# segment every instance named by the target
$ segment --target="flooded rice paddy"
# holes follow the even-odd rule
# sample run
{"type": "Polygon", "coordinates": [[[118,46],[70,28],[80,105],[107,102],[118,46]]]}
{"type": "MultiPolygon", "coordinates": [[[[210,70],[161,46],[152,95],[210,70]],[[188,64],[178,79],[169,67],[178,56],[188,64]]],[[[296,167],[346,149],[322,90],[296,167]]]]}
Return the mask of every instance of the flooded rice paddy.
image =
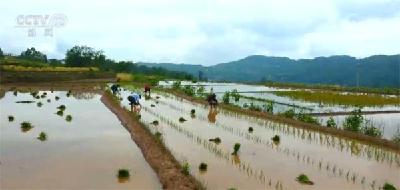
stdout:
{"type": "MultiPolygon", "coordinates": [[[[210,110],[205,106],[187,101],[169,94],[161,93],[157,94],[153,93],[150,99],[142,100],[141,121],[146,124],[153,133],[159,132],[164,143],[171,152],[182,164],[187,163],[191,166],[191,173],[209,189],[226,189],[232,187],[239,189],[379,189],[386,181],[400,187],[400,154],[356,141],[312,131],[306,130],[221,110],[210,110]],[[304,185],[295,180],[299,174],[306,174],[315,185],[304,185]],[[240,143],[239,154],[231,155],[235,143],[240,143]],[[208,166],[206,171],[199,170],[199,165],[204,161],[208,166]],[[222,141],[218,143],[209,140],[218,137],[222,141]],[[276,135],[280,136],[280,141],[270,140],[276,135]],[[183,117],[186,121],[180,122],[179,117],[183,117]],[[191,114],[191,109],[195,109],[195,114],[191,114]],[[248,131],[251,126],[252,132],[248,131]]],[[[122,91],[122,105],[129,108],[126,98],[129,91],[122,91]]]]}
{"type": "Polygon", "coordinates": [[[0,125],[1,148],[0,153],[1,189],[129,189],[162,189],[156,175],[144,159],[140,150],[132,140],[130,135],[120,123],[116,116],[112,113],[101,103],[99,94],[85,92],[81,93],[62,91],[39,91],[38,95],[47,94],[44,98],[34,99],[29,93],[20,93],[6,92],[4,97],[0,99],[0,125]],[[118,179],[117,175],[120,168],[128,169],[131,175],[129,179],[118,179]],[[20,128],[23,121],[29,122],[34,128],[20,128]],[[57,115],[59,105],[65,105],[65,110],[57,115]],[[32,103],[15,103],[18,101],[35,101],[32,103]],[[42,131],[46,135],[44,139],[38,137],[42,131]],[[8,116],[14,116],[10,122],[8,116]]]}

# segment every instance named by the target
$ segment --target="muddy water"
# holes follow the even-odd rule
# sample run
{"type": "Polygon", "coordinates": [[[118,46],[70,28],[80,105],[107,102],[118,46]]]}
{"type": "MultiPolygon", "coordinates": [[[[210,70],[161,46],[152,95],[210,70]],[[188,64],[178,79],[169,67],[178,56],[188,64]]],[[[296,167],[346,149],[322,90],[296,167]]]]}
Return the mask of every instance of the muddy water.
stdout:
{"type": "MultiPolygon", "coordinates": [[[[244,116],[220,110],[216,115],[203,106],[189,102],[163,93],[159,100],[155,99],[156,94],[152,94],[153,98],[149,100],[142,100],[143,109],[141,111],[142,121],[146,123],[153,132],[161,131],[164,142],[178,160],[183,163],[188,162],[191,166],[191,172],[210,189],[235,187],[241,189],[265,188],[270,189],[377,189],[387,181],[399,187],[400,183],[400,155],[395,153],[361,143],[332,136],[295,128],[284,125],[244,116]],[[308,175],[316,184],[312,186],[299,184],[295,179],[301,173],[308,175]],[[240,143],[241,147],[238,156],[231,156],[234,143],[240,143]],[[201,162],[208,163],[208,171],[200,172],[198,167],[201,162]],[[281,140],[278,145],[270,140],[274,135],[280,135],[281,140]],[[222,142],[218,145],[208,140],[219,136],[222,142]],[[193,119],[190,114],[191,109],[196,109],[196,115],[193,119]],[[179,122],[179,117],[183,117],[188,120],[184,123],[179,122]],[[154,120],[160,121],[158,126],[150,124],[154,120]],[[248,127],[253,127],[254,133],[248,133],[248,127]]],[[[123,105],[128,107],[126,100],[127,93],[123,92],[123,105]]]]}
{"type": "Polygon", "coordinates": [[[107,109],[100,101],[100,95],[88,93],[74,93],[70,97],[66,97],[66,92],[60,91],[52,93],[48,91],[46,98],[37,100],[32,98],[28,93],[19,93],[15,97],[12,92],[7,92],[0,101],[1,143],[0,167],[1,175],[1,189],[101,189],[162,189],[156,175],[144,159],[139,149],[132,141],[130,135],[121,125],[116,116],[107,109]],[[131,176],[129,180],[119,181],[116,175],[120,168],[129,169],[131,176]],[[20,124],[23,120],[29,122],[35,127],[25,133],[21,131],[20,124]],[[21,100],[32,100],[43,103],[43,107],[39,107],[34,103],[30,104],[14,103],[21,100]],[[66,107],[63,117],[56,115],[57,107],[63,103],[66,107]],[[36,138],[42,131],[48,134],[48,141],[40,141],[36,138]],[[64,119],[67,114],[72,115],[72,121],[68,122],[64,119]],[[8,115],[13,115],[16,119],[12,122],[8,121],[8,115]],[[55,101],[55,96],[60,96],[59,100],[55,101]],[[49,104],[46,99],[52,100],[49,104]]]}

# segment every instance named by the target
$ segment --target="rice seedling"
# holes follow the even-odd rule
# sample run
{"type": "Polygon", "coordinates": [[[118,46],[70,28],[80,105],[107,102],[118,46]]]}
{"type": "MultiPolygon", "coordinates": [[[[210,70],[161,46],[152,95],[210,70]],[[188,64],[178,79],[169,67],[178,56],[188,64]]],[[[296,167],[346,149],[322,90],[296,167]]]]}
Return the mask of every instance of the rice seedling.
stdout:
{"type": "Polygon", "coordinates": [[[66,94],[67,97],[71,97],[70,96],[72,92],[70,89],[66,94]]]}
{"type": "Polygon", "coordinates": [[[399,128],[393,136],[391,140],[397,144],[398,145],[400,145],[400,130],[399,128]]]}
{"type": "Polygon", "coordinates": [[[130,177],[130,173],[128,169],[120,169],[119,168],[118,173],[117,175],[119,179],[126,179],[130,177]]]}
{"type": "Polygon", "coordinates": [[[217,144],[220,144],[221,143],[221,139],[219,137],[215,137],[217,138],[210,139],[208,140],[217,144]]]}
{"type": "Polygon", "coordinates": [[[159,123],[159,121],[157,120],[155,120],[151,123],[154,125],[158,125],[159,123]]]}
{"type": "Polygon", "coordinates": [[[60,98],[61,97],[55,96],[55,100],[58,101],[60,98]]]}
{"type": "Polygon", "coordinates": [[[47,96],[43,94],[39,97],[41,98],[45,98],[47,96]]]}
{"type": "Polygon", "coordinates": [[[160,96],[156,96],[156,99],[160,99],[160,96]]]}
{"type": "Polygon", "coordinates": [[[32,129],[33,127],[34,126],[30,123],[25,121],[21,123],[21,128],[22,132],[26,132],[32,129]]]}
{"type": "Polygon", "coordinates": [[[252,133],[254,129],[252,128],[254,127],[249,127],[248,130],[249,133],[252,133]]]}
{"type": "Polygon", "coordinates": [[[71,115],[67,115],[65,119],[67,122],[73,121],[72,120],[72,116],[71,115]]]}
{"type": "Polygon", "coordinates": [[[196,111],[194,110],[196,109],[191,109],[191,115],[194,115],[196,111]]]}
{"type": "Polygon", "coordinates": [[[66,106],[65,105],[61,105],[58,107],[56,108],[60,110],[60,111],[64,111],[66,108],[66,106]]]}
{"type": "Polygon", "coordinates": [[[367,120],[365,125],[362,129],[362,133],[369,136],[376,137],[381,137],[382,135],[382,131],[378,128],[374,126],[370,120],[367,120]]]}
{"type": "Polygon", "coordinates": [[[155,105],[153,104],[151,104],[151,107],[155,107],[155,105]]]}
{"type": "Polygon", "coordinates": [[[40,99],[40,96],[38,95],[34,97],[37,99],[40,99]]]}
{"type": "Polygon", "coordinates": [[[187,120],[182,117],[180,117],[179,119],[179,123],[180,121],[181,123],[187,121],[187,120]]]}
{"type": "Polygon", "coordinates": [[[47,99],[47,102],[50,103],[52,101],[49,99],[47,99]]]}
{"type": "Polygon", "coordinates": [[[34,103],[36,101],[17,101],[14,103],[34,103]]]}
{"type": "Polygon", "coordinates": [[[237,154],[240,148],[241,144],[239,143],[235,143],[233,148],[233,152],[230,154],[234,155],[238,155],[237,154]]]}
{"type": "Polygon", "coordinates": [[[280,136],[278,135],[274,135],[276,136],[272,137],[273,142],[275,143],[279,143],[280,141],[280,136]]]}
{"type": "Polygon", "coordinates": [[[223,96],[223,101],[225,104],[229,104],[230,98],[230,92],[225,92],[225,94],[223,96]]]}
{"type": "Polygon", "coordinates": [[[59,110],[55,113],[58,114],[56,115],[63,116],[63,111],[59,110]]]}
{"type": "Polygon", "coordinates": [[[396,190],[397,188],[393,185],[389,183],[386,182],[382,188],[384,190],[396,190]]]}
{"type": "Polygon", "coordinates": [[[182,169],[181,172],[185,175],[189,175],[190,173],[190,166],[188,162],[186,162],[182,165],[182,169]]]}
{"type": "Polygon", "coordinates": [[[14,90],[16,91],[13,91],[13,95],[16,96],[18,95],[18,91],[14,90]]]}
{"type": "Polygon", "coordinates": [[[14,121],[15,117],[14,119],[14,116],[10,115],[8,117],[8,121],[10,122],[14,121]]]}
{"type": "Polygon", "coordinates": [[[42,141],[46,141],[47,139],[47,134],[45,132],[41,132],[37,138],[38,140],[42,141]]]}
{"type": "Polygon", "coordinates": [[[206,171],[208,166],[207,164],[202,162],[201,164],[200,162],[199,169],[201,171],[206,171]]]}
{"type": "Polygon", "coordinates": [[[304,174],[300,174],[296,179],[299,183],[303,184],[312,185],[315,183],[311,181],[308,176],[304,174]]]}
{"type": "Polygon", "coordinates": [[[38,107],[42,107],[43,103],[42,102],[38,102],[37,105],[38,107]]]}

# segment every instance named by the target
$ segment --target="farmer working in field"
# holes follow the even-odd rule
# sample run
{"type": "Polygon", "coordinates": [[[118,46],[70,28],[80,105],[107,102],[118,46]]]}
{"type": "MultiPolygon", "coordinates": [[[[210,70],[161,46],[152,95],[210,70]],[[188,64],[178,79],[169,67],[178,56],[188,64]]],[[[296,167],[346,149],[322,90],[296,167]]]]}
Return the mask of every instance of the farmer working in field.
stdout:
{"type": "Polygon", "coordinates": [[[144,92],[146,96],[148,91],[148,96],[150,96],[150,92],[151,88],[150,86],[146,84],[144,87],[144,92]]]}
{"type": "Polygon", "coordinates": [[[117,94],[115,93],[119,91],[119,89],[120,85],[116,84],[113,84],[111,87],[111,89],[114,95],[117,94]]]}
{"type": "Polygon", "coordinates": [[[215,93],[211,93],[209,96],[208,94],[207,101],[209,104],[211,109],[215,108],[217,106],[218,102],[216,98],[216,94],[215,93]]]}
{"type": "Polygon", "coordinates": [[[132,92],[132,94],[128,96],[128,100],[130,103],[131,107],[131,111],[140,112],[141,106],[139,100],[140,98],[141,100],[141,95],[134,92],[132,92]]]}

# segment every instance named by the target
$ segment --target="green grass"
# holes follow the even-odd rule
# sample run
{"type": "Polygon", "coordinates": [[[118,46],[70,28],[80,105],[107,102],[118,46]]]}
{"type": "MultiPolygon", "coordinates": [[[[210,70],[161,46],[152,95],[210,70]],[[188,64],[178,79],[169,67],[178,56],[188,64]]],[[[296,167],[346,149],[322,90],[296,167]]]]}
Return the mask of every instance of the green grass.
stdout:
{"type": "Polygon", "coordinates": [[[296,179],[299,183],[303,184],[312,185],[314,184],[309,178],[308,176],[304,174],[300,174],[296,179]]]}
{"type": "Polygon", "coordinates": [[[32,129],[33,127],[34,126],[30,123],[26,121],[25,121],[21,123],[21,130],[24,132],[26,132],[32,129]]]}
{"type": "Polygon", "coordinates": [[[41,132],[37,138],[38,140],[42,141],[46,141],[47,139],[47,134],[45,132],[41,132]]]}
{"type": "Polygon", "coordinates": [[[124,179],[129,178],[130,177],[130,173],[128,169],[119,169],[118,172],[117,176],[119,177],[117,178],[124,179]]]}
{"type": "Polygon", "coordinates": [[[9,115],[8,117],[8,121],[11,122],[13,122],[15,118],[13,117],[15,116],[9,115]]]}
{"type": "Polygon", "coordinates": [[[207,164],[202,162],[199,166],[199,170],[202,171],[206,171],[208,166],[207,164]]]}
{"type": "Polygon", "coordinates": [[[72,120],[72,116],[71,115],[67,115],[65,119],[67,122],[73,121],[72,120]]]}
{"type": "Polygon", "coordinates": [[[400,105],[399,97],[385,97],[380,95],[372,94],[367,95],[365,94],[341,94],[336,92],[324,91],[306,91],[302,90],[300,91],[278,91],[273,93],[279,96],[289,97],[296,100],[321,103],[331,105],[337,105],[360,106],[373,106],[394,105],[400,105]]]}

